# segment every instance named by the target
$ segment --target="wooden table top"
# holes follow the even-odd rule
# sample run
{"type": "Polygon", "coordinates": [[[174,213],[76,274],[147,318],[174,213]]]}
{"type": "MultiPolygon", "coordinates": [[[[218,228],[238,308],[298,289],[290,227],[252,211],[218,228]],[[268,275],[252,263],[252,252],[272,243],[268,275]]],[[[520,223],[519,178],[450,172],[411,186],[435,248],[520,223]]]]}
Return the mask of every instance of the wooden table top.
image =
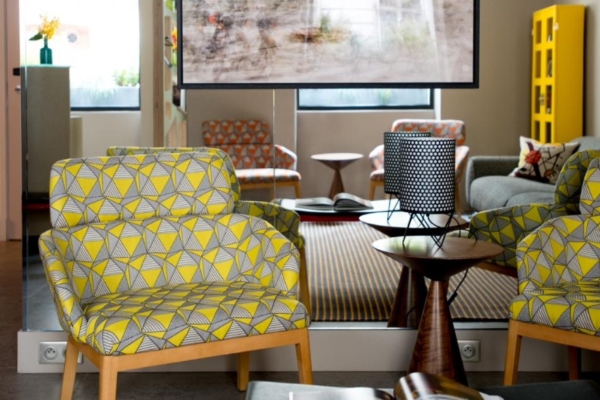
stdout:
{"type": "MultiPolygon", "coordinates": [[[[432,226],[424,226],[414,217],[410,223],[410,228],[407,230],[410,214],[405,212],[394,211],[388,221],[388,212],[375,212],[362,215],[358,220],[391,237],[402,235],[412,236],[421,235],[439,235],[444,233],[446,224],[450,216],[445,214],[433,214],[428,217],[431,222],[432,226]]],[[[469,223],[461,217],[452,217],[448,230],[455,230],[468,227],[469,223]]]]}
{"type": "Polygon", "coordinates": [[[311,156],[312,159],[320,161],[352,161],[357,160],[364,157],[363,155],[358,153],[346,153],[342,152],[338,153],[330,153],[316,154],[311,156]]]}
{"type": "Polygon", "coordinates": [[[491,258],[502,253],[503,249],[500,245],[480,240],[456,237],[445,237],[442,247],[438,247],[430,236],[409,236],[407,237],[393,237],[377,240],[372,245],[375,249],[400,262],[404,265],[431,279],[440,280],[445,279],[484,260],[491,258]]]}

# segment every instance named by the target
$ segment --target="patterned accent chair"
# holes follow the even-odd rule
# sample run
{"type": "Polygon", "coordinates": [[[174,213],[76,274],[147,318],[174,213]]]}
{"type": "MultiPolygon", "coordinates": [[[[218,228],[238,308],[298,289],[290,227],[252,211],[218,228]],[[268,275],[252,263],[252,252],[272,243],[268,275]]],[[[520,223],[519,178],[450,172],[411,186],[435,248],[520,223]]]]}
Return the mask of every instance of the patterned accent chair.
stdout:
{"type": "Polygon", "coordinates": [[[300,298],[310,313],[312,309],[308,280],[305,249],[305,239],[299,230],[300,224],[300,217],[296,212],[281,207],[273,203],[261,201],[247,201],[241,200],[241,190],[231,158],[223,151],[215,148],[201,147],[148,147],[126,146],[112,146],[107,149],[107,156],[121,156],[141,154],[177,153],[186,152],[204,152],[217,155],[223,158],[231,180],[234,202],[234,212],[264,219],[270,223],[293,243],[298,248],[301,257],[300,278],[300,298]]]}
{"type": "Polygon", "coordinates": [[[600,156],[600,150],[587,150],[573,154],[567,161],[563,167],[555,185],[554,203],[550,204],[539,203],[507,207],[484,211],[474,214],[470,221],[469,236],[499,244],[504,248],[504,252],[497,257],[477,265],[481,268],[511,276],[517,276],[517,263],[516,252],[519,242],[532,232],[551,219],[568,215],[579,214],[582,183],[591,161],[600,156]]]}
{"type": "Polygon", "coordinates": [[[202,137],[204,146],[221,149],[231,157],[242,189],[252,189],[267,188],[272,190],[274,186],[290,186],[294,187],[296,199],[301,197],[301,175],[296,171],[297,157],[295,153],[283,146],[274,144],[269,125],[264,122],[256,120],[209,120],[202,123],[202,137]]]}
{"type": "MultiPolygon", "coordinates": [[[[469,152],[469,148],[464,145],[466,138],[466,130],[464,122],[459,120],[441,120],[397,119],[392,125],[391,132],[412,132],[416,131],[423,132],[431,132],[432,137],[452,138],[456,138],[456,160],[455,164],[456,174],[456,210],[460,213],[462,208],[459,193],[459,185],[463,176],[469,152]]],[[[369,199],[374,200],[376,188],[384,185],[384,145],[379,145],[369,154],[369,158],[371,166],[369,199]]]]}
{"type": "Polygon", "coordinates": [[[521,339],[526,337],[568,345],[569,379],[578,379],[579,373],[581,348],[600,352],[600,159],[596,158],[590,164],[584,178],[579,207],[581,214],[559,217],[548,221],[519,243],[517,251],[519,294],[512,301],[509,307],[510,316],[504,381],[506,386],[516,383],[521,339]]]}
{"type": "Polygon", "coordinates": [[[116,399],[117,373],[124,371],[235,353],[238,359],[238,389],[245,390],[249,381],[250,351],[289,345],[295,345],[301,383],[313,383],[308,328],[310,320],[304,305],[296,299],[300,261],[297,247],[264,219],[234,212],[234,193],[231,186],[232,176],[224,158],[214,153],[206,152],[71,159],[54,163],[50,176],[50,201],[52,229],[42,234],[39,241],[40,252],[61,325],[68,335],[66,359],[63,378],[62,399],[72,399],[79,351],[100,369],[100,400],[116,399]]]}

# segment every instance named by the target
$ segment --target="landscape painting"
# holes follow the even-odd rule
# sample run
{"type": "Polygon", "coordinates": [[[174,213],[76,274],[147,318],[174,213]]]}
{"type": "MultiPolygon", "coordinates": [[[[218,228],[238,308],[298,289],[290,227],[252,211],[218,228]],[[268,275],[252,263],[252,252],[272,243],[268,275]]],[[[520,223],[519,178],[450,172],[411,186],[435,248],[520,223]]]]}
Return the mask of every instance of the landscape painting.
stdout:
{"type": "Polygon", "coordinates": [[[478,87],[478,0],[178,0],[178,65],[179,81],[182,88],[252,87],[405,87],[478,87]]]}

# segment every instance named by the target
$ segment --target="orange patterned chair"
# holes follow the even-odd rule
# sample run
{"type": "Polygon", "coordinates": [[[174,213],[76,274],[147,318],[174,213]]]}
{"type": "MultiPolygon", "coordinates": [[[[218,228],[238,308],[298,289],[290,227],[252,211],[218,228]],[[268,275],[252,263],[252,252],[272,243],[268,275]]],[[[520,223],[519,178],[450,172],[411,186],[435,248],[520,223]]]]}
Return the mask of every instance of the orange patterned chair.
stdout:
{"type": "MultiPolygon", "coordinates": [[[[462,178],[464,172],[469,151],[468,147],[464,145],[466,137],[466,131],[464,122],[459,120],[440,120],[418,119],[397,119],[392,125],[391,132],[410,132],[414,131],[425,132],[431,132],[432,137],[449,138],[456,138],[456,160],[455,164],[456,176],[456,210],[460,213],[461,207],[459,193],[459,184],[462,178]]],[[[375,191],[377,187],[384,185],[384,157],[384,145],[379,145],[369,154],[369,158],[372,170],[370,177],[370,186],[369,197],[372,201],[375,196],[375,191]]]]}
{"type": "Polygon", "coordinates": [[[296,199],[301,197],[301,175],[296,171],[297,155],[285,147],[273,143],[269,125],[263,121],[255,120],[209,120],[202,123],[202,136],[204,146],[221,149],[229,155],[234,164],[238,180],[242,189],[252,189],[267,188],[272,190],[276,186],[294,186],[296,199]]]}

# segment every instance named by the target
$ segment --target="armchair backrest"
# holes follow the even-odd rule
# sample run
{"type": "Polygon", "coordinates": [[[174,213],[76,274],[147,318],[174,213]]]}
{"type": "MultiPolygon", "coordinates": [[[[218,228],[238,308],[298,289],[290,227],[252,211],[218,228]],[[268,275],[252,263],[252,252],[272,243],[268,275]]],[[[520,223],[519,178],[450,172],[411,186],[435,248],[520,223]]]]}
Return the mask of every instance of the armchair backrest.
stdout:
{"type": "Polygon", "coordinates": [[[451,138],[456,139],[456,147],[463,145],[466,139],[466,129],[464,121],[448,119],[446,120],[420,119],[398,119],[393,122],[391,131],[424,132],[431,132],[432,137],[451,138]]]}
{"type": "Polygon", "coordinates": [[[600,158],[595,158],[590,163],[584,178],[584,181],[582,186],[580,202],[580,211],[582,215],[596,216],[600,216],[600,158]]]}
{"type": "Polygon", "coordinates": [[[206,153],[216,155],[224,159],[224,164],[228,172],[231,179],[231,185],[235,202],[239,201],[241,197],[241,188],[239,182],[235,173],[235,169],[232,161],[228,154],[221,150],[216,148],[204,147],[149,147],[127,146],[112,146],[107,149],[107,156],[121,156],[141,154],[179,153],[186,152],[193,152],[206,153]]]}
{"type": "Polygon", "coordinates": [[[98,222],[172,216],[231,213],[235,204],[231,187],[231,178],[225,165],[225,159],[215,154],[205,153],[166,153],[156,155],[138,155],[119,157],[98,157],[62,160],[53,165],[50,175],[50,216],[52,226],[56,228],[70,227],[98,222]]]}
{"type": "Polygon", "coordinates": [[[64,284],[85,305],[89,300],[101,295],[115,294],[134,289],[140,290],[139,301],[143,301],[164,285],[191,284],[181,289],[187,292],[200,283],[223,281],[222,285],[211,285],[213,291],[223,289],[238,281],[268,286],[294,294],[296,290],[297,276],[286,275],[285,267],[291,257],[298,259],[298,253],[291,242],[264,220],[233,212],[233,196],[223,157],[206,153],[164,153],[156,155],[138,155],[119,157],[100,157],[59,161],[52,168],[50,201],[53,229],[42,234],[39,241],[40,251],[47,273],[65,276],[64,284]]]}
{"type": "Polygon", "coordinates": [[[554,196],[556,205],[564,205],[568,213],[577,215],[580,211],[580,199],[582,187],[585,177],[591,162],[596,158],[600,157],[600,150],[584,150],[576,153],[571,156],[563,166],[555,184],[555,192],[554,196]]]}
{"type": "Polygon", "coordinates": [[[208,147],[218,148],[229,154],[236,169],[263,168],[273,168],[296,169],[296,156],[286,148],[274,144],[269,124],[258,120],[209,120],[203,122],[201,127],[203,144],[208,147]]]}

